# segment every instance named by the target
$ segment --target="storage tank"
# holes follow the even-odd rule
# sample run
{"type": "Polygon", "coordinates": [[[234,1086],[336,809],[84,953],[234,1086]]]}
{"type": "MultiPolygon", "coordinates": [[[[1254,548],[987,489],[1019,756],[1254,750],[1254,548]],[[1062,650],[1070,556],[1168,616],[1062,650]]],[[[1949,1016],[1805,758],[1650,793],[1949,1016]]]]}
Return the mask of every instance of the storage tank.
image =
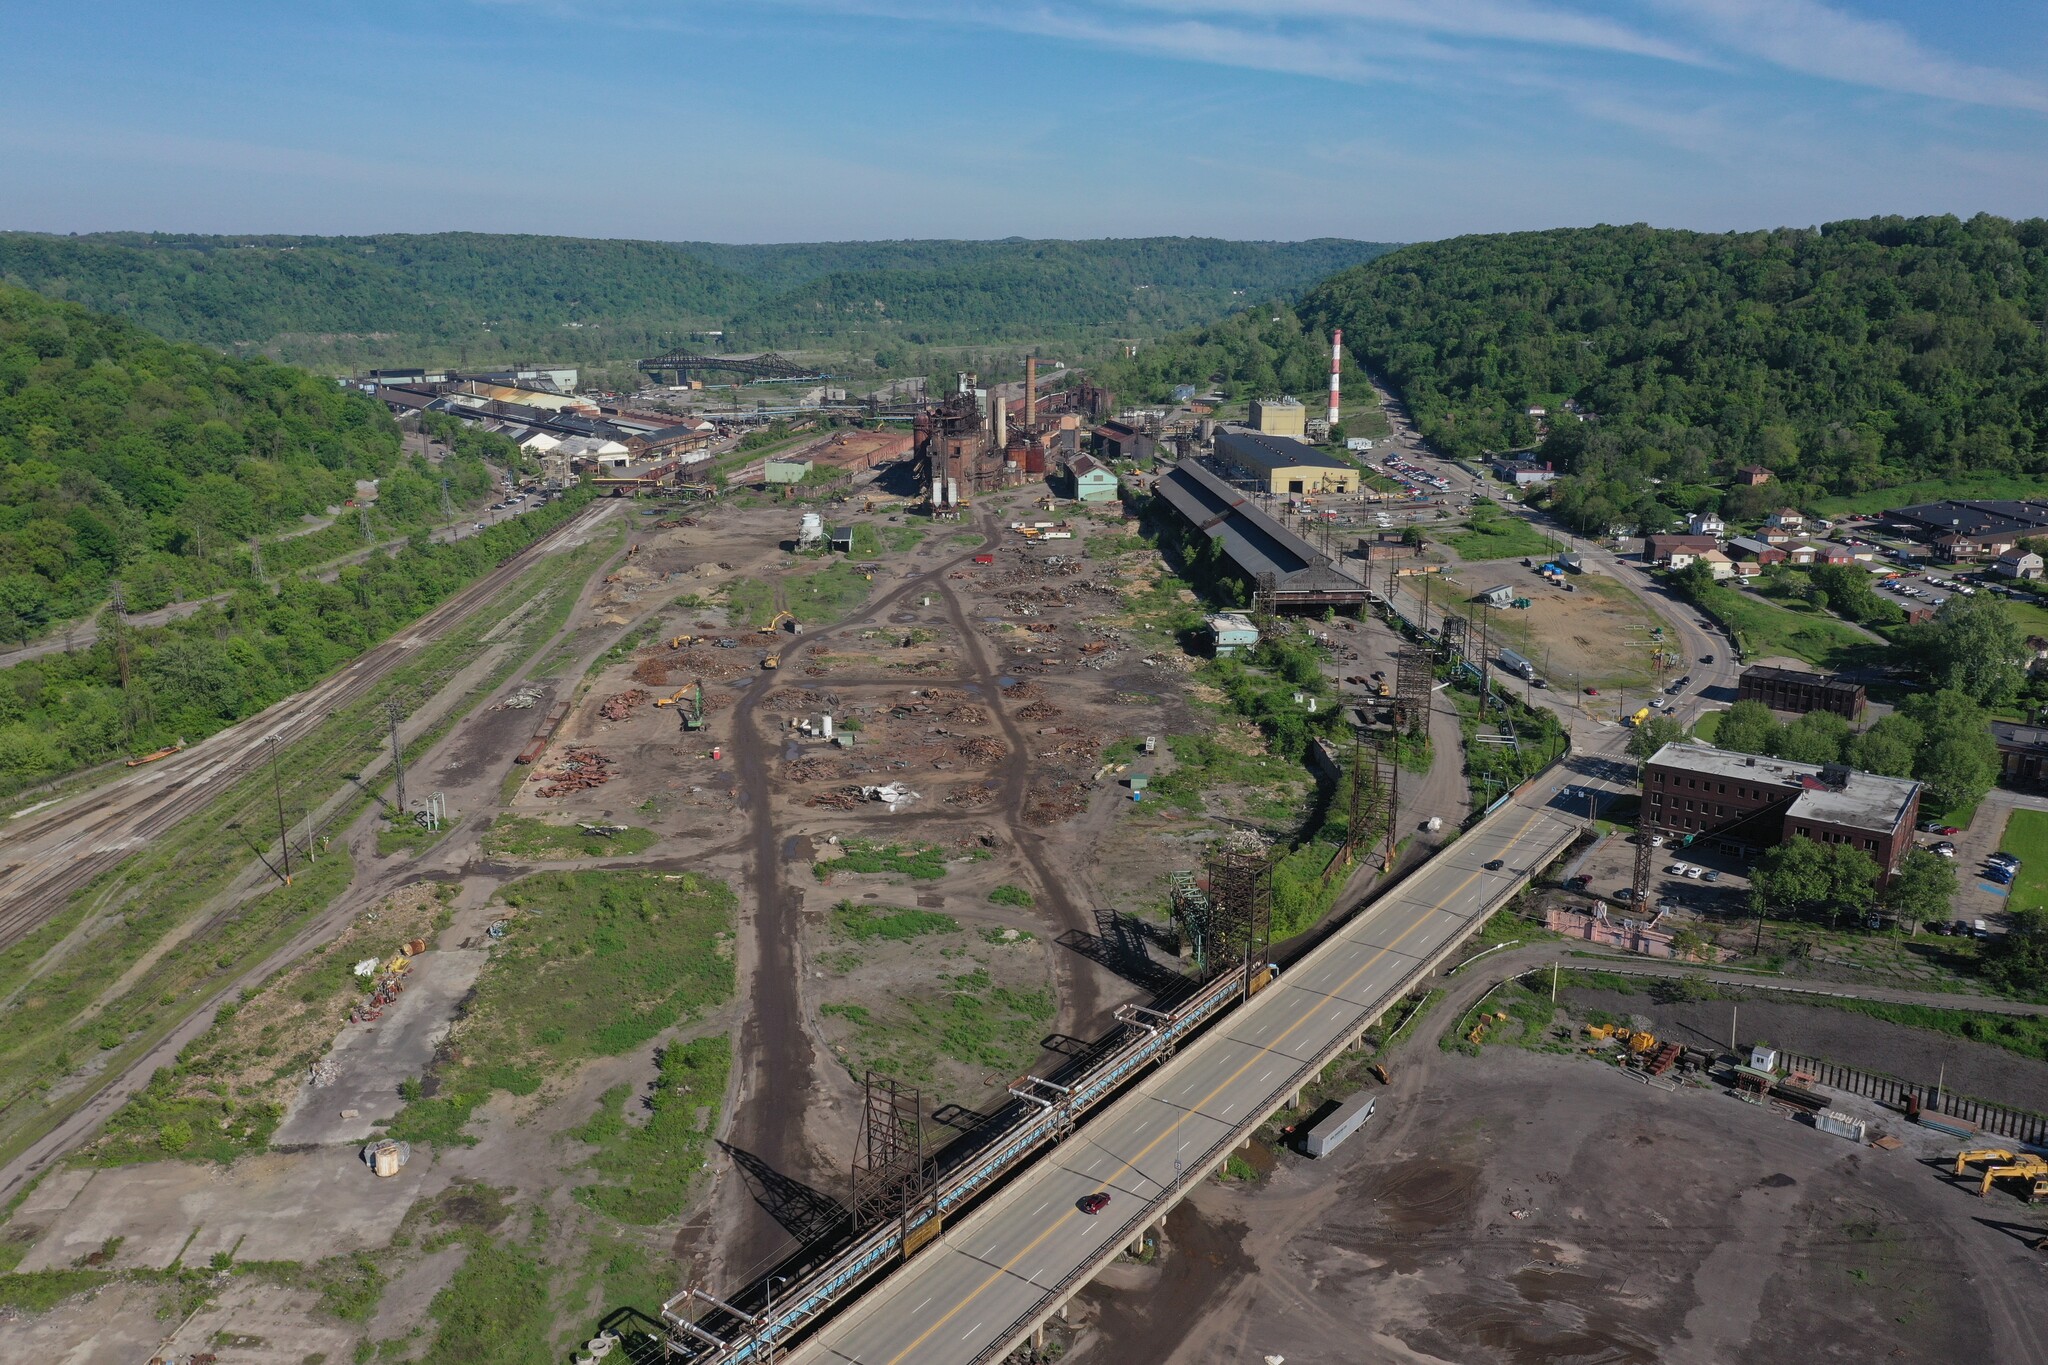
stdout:
{"type": "Polygon", "coordinates": [[[806,512],[801,515],[798,539],[799,548],[813,547],[824,540],[824,529],[821,516],[813,512],[806,512]]]}

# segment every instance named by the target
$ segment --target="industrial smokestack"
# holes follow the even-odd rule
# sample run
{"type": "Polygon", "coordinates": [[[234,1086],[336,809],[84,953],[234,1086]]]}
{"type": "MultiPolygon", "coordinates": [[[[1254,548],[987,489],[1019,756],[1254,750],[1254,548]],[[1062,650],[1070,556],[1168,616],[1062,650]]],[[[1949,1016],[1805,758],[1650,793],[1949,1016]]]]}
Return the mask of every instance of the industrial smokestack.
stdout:
{"type": "Polygon", "coordinates": [[[991,421],[992,444],[994,449],[999,452],[1004,448],[1007,440],[1007,403],[1000,395],[1000,386],[992,384],[988,390],[991,421]]]}
{"type": "Polygon", "coordinates": [[[1036,356],[1027,356],[1025,364],[1025,388],[1023,418],[1027,429],[1035,429],[1036,415],[1036,400],[1035,395],[1037,372],[1036,356]]]}
{"type": "Polygon", "coordinates": [[[1342,352],[1342,330],[1337,328],[1333,333],[1327,420],[1333,427],[1340,422],[1340,372],[1342,352]]]}

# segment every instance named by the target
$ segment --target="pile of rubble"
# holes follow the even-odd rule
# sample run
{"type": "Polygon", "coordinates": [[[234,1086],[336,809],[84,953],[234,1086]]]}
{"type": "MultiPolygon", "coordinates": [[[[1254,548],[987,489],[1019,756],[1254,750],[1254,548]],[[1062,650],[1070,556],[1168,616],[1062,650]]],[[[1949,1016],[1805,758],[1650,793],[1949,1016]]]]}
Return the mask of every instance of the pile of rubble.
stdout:
{"type": "Polygon", "coordinates": [[[646,689],[637,687],[607,698],[599,707],[599,716],[608,721],[622,721],[628,719],[636,709],[651,700],[651,695],[646,689]]]}
{"type": "Polygon", "coordinates": [[[635,681],[651,688],[667,687],[670,677],[670,671],[667,661],[657,654],[641,657],[631,674],[635,681]]]}
{"type": "Polygon", "coordinates": [[[1085,807],[1084,783],[1066,782],[1053,786],[1034,786],[1027,793],[1024,813],[1025,823],[1034,826],[1044,826],[1058,823],[1081,813],[1085,807]]]}
{"type": "Polygon", "coordinates": [[[338,1075],[338,1064],[330,1059],[322,1059],[311,1066],[309,1073],[309,1086],[316,1088],[332,1084],[338,1075]]]}
{"type": "Polygon", "coordinates": [[[555,764],[533,775],[532,781],[550,783],[538,790],[537,795],[546,798],[558,797],[600,786],[611,780],[612,759],[596,750],[579,747],[569,747],[555,764]]]}
{"type": "Polygon", "coordinates": [[[1059,709],[1043,699],[1025,706],[1017,712],[1018,718],[1030,721],[1042,721],[1054,719],[1063,713],[1059,709]]]}
{"type": "Polygon", "coordinates": [[[1003,745],[993,739],[984,737],[977,737],[966,740],[958,746],[956,752],[963,758],[973,762],[992,764],[1001,762],[1006,756],[1006,751],[1003,745]]]}
{"type": "Polygon", "coordinates": [[[804,782],[836,779],[842,775],[841,765],[819,758],[803,758],[786,764],[782,772],[786,780],[804,782]]]}
{"type": "Polygon", "coordinates": [[[995,793],[990,786],[961,787],[945,798],[945,804],[965,808],[979,808],[987,806],[993,801],[995,793]]]}
{"type": "Polygon", "coordinates": [[[546,693],[545,689],[527,684],[488,709],[492,711],[529,709],[540,701],[546,693]]]}

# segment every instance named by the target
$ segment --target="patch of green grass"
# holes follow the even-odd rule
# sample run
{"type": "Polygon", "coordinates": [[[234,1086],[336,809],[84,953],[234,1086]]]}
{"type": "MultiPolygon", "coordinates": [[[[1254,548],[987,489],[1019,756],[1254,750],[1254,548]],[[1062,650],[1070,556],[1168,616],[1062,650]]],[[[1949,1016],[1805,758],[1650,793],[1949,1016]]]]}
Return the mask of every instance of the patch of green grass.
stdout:
{"type": "Polygon", "coordinates": [[[630,826],[605,836],[584,831],[580,825],[556,823],[507,813],[500,815],[481,843],[486,854],[538,860],[630,856],[644,851],[658,841],[655,831],[630,826]]]}
{"type": "Polygon", "coordinates": [[[913,551],[921,544],[926,534],[925,529],[917,526],[901,525],[887,527],[882,530],[881,537],[884,544],[889,551],[899,553],[913,551]]]}
{"type": "Polygon", "coordinates": [[[1831,518],[1853,511],[1875,511],[1950,498],[1961,499],[2020,500],[2039,497],[2039,480],[2033,477],[1966,473],[1958,476],[1888,486],[1856,494],[1806,499],[1801,503],[1818,515],[1831,518]]]}
{"type": "Polygon", "coordinates": [[[869,874],[892,873],[918,880],[937,880],[946,874],[945,850],[937,845],[916,845],[908,848],[861,839],[847,839],[841,846],[844,852],[840,858],[814,864],[814,874],[820,882],[828,881],[834,872],[869,874]]]}
{"type": "Polygon", "coordinates": [[[1718,620],[1739,639],[1745,658],[1791,656],[1824,666],[1843,665],[1851,654],[1874,647],[1869,639],[1850,625],[1831,616],[1795,612],[1748,592],[1717,585],[1700,594],[1697,604],[1718,620]]]}
{"type": "Polygon", "coordinates": [[[596,1115],[572,1135],[598,1148],[589,1160],[600,1179],[575,1188],[575,1197],[588,1208],[630,1225],[656,1225],[679,1216],[693,1189],[704,1180],[704,1151],[717,1128],[731,1062],[731,1040],[721,1035],[671,1046],[663,1050],[650,1114],[643,1124],[631,1124],[624,1118],[625,1105],[638,1103],[631,1086],[617,1086],[605,1096],[596,1115]]]}
{"type": "Polygon", "coordinates": [[[931,995],[900,995],[886,1004],[826,1006],[821,1012],[843,1018],[857,1028],[847,1063],[856,1068],[869,1067],[902,1080],[928,1086],[934,1082],[941,1057],[978,1071],[1014,1074],[1036,1058],[1045,1028],[1056,1017],[1057,1003],[1051,990],[998,987],[984,965],[955,975],[937,974],[931,995]]]}
{"type": "Polygon", "coordinates": [[[1035,904],[1035,898],[1028,889],[1009,884],[1003,884],[992,889],[986,898],[992,903],[1019,908],[1032,908],[1035,904]]]}
{"type": "Polygon", "coordinates": [[[987,538],[979,532],[954,532],[949,538],[951,543],[966,547],[978,547],[984,544],[987,538]]]}
{"type": "Polygon", "coordinates": [[[2012,811],[1998,846],[2000,850],[2014,854],[2023,861],[2010,891],[2009,903],[2014,906],[2035,906],[2048,904],[2048,812],[2021,809],[2012,811]]]}
{"type": "Polygon", "coordinates": [[[928,934],[958,932],[958,921],[946,914],[907,908],[863,904],[843,899],[832,910],[832,927],[837,934],[861,942],[873,939],[905,941],[928,934]]]}
{"type": "Polygon", "coordinates": [[[402,851],[419,852],[431,847],[452,827],[444,823],[440,829],[430,830],[409,818],[395,823],[388,823],[378,830],[375,848],[378,857],[386,857],[402,851]]]}
{"type": "Polygon", "coordinates": [[[1504,985],[1466,1013],[1439,1043],[1443,1050],[1476,1055],[1484,1045],[1513,1043],[1527,1048],[1560,1046],[1548,1036],[1555,1011],[1546,989],[1538,992],[1517,980],[1504,985]]]}
{"type": "Polygon", "coordinates": [[[1693,731],[1695,738],[1702,742],[1711,744],[1725,715],[1725,711],[1716,710],[1705,712],[1694,722],[1693,731]]]}
{"type": "Polygon", "coordinates": [[[1559,543],[1518,517],[1486,513],[1476,506],[1468,529],[1443,535],[1441,539],[1458,553],[1461,559],[1471,561],[1548,557],[1559,550],[1559,543]]]}
{"type": "Polygon", "coordinates": [[[769,584],[757,579],[737,578],[725,585],[723,593],[729,621],[736,626],[760,629],[776,613],[774,588],[769,584]]]}
{"type": "Polygon", "coordinates": [[[799,621],[808,626],[827,624],[837,620],[862,603],[872,588],[872,583],[859,568],[847,560],[838,559],[811,574],[784,579],[784,601],[799,621]]]}
{"type": "Polygon", "coordinates": [[[471,1142],[464,1130],[474,1109],[498,1090],[531,1095],[546,1075],[591,1057],[621,1055],[730,997],[734,983],[731,944],[734,898],[725,883],[691,874],[547,872],[516,882],[502,893],[507,904],[532,911],[514,916],[478,980],[456,1035],[461,1060],[439,1066],[434,1075],[436,1093],[411,1097],[387,1130],[392,1137],[438,1145],[471,1142]]]}
{"type": "Polygon", "coordinates": [[[1431,988],[1417,1001],[1410,1004],[1393,1029],[1379,1044],[1380,1052],[1387,1052],[1413,1033],[1421,1021],[1442,999],[1446,993],[1445,988],[1431,988]]]}
{"type": "Polygon", "coordinates": [[[436,1326],[433,1340],[421,1360],[427,1365],[472,1365],[487,1361],[494,1365],[554,1365],[561,1355],[552,1349],[551,1273],[536,1253],[514,1243],[471,1234],[468,1253],[449,1284],[433,1300],[428,1311],[436,1326]]]}
{"type": "Polygon", "coordinates": [[[1143,535],[1127,534],[1098,534],[1089,536],[1085,542],[1084,557],[1091,559],[1104,559],[1150,549],[1152,544],[1143,535]]]}
{"type": "Polygon", "coordinates": [[[52,1269],[22,1274],[0,1275],[0,1306],[30,1313],[44,1312],[76,1295],[100,1288],[114,1278],[109,1272],[83,1269],[52,1269]]]}
{"type": "Polygon", "coordinates": [[[229,1268],[234,1275],[256,1278],[286,1287],[316,1292],[319,1310],[343,1322],[366,1323],[375,1313],[389,1279],[374,1257],[364,1250],[307,1263],[291,1262],[235,1262],[229,1268]]]}

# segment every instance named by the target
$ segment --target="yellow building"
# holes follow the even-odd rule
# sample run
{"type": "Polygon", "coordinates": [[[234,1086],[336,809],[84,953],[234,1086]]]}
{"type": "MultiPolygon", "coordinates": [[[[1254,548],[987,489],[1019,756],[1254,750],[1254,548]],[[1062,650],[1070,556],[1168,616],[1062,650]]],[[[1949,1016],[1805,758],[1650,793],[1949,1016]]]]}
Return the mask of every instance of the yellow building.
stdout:
{"type": "Polygon", "coordinates": [[[1225,429],[1216,435],[1216,461],[1233,479],[1253,481],[1273,495],[1330,494],[1349,495],[1359,489],[1359,470],[1298,440],[1249,431],[1225,429]]]}
{"type": "Polygon", "coordinates": [[[1278,399],[1253,400],[1250,405],[1249,425],[1261,434],[1305,439],[1306,429],[1306,410],[1303,404],[1290,396],[1278,399]]]}

